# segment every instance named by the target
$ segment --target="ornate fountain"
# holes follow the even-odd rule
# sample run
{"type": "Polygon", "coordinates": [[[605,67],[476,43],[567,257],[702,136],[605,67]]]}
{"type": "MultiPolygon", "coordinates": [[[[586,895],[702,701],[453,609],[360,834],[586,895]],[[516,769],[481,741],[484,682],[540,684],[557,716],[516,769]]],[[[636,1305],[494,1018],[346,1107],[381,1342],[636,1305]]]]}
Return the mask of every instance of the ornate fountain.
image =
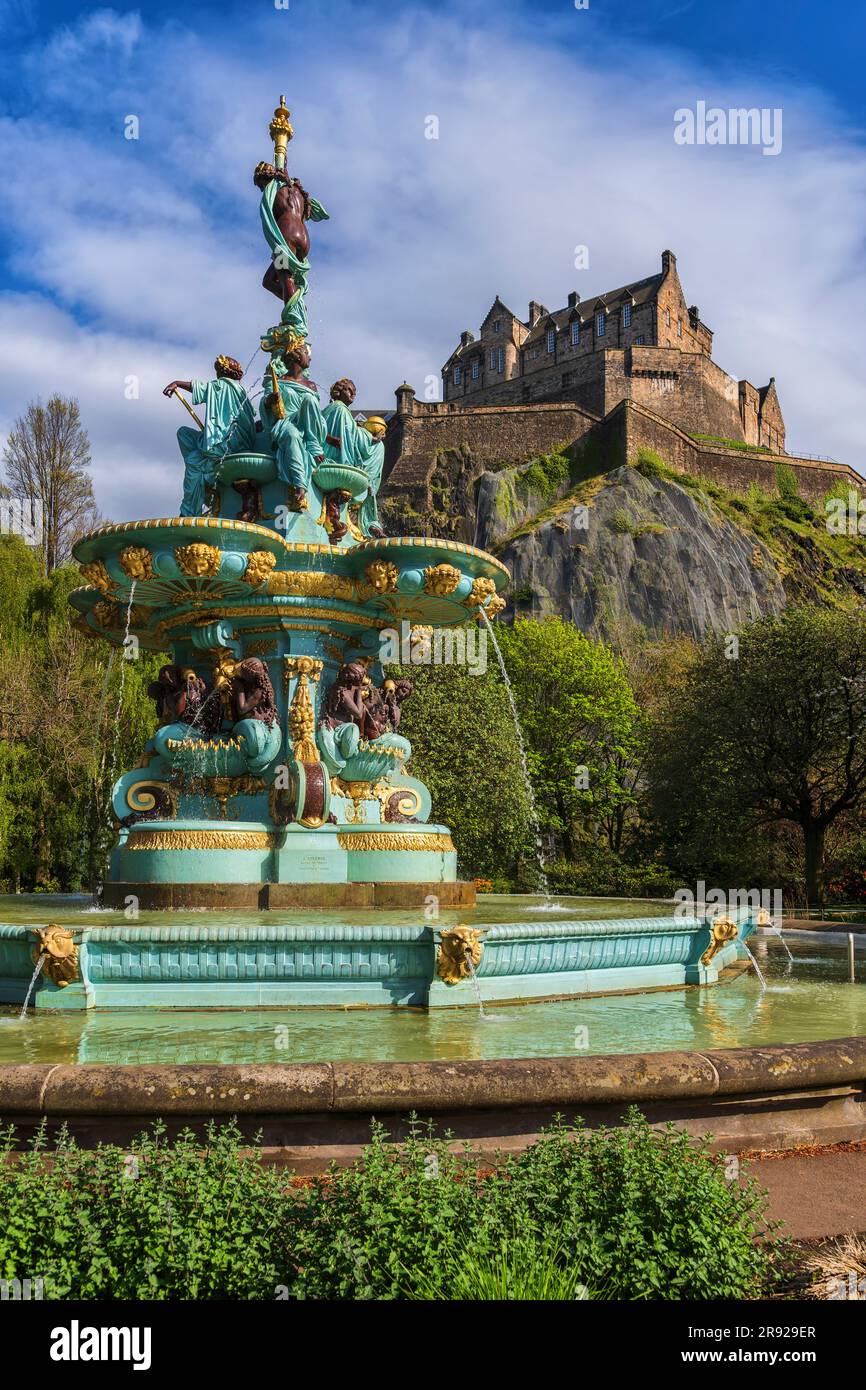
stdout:
{"type": "Polygon", "coordinates": [[[112,797],[120,834],[104,891],[105,905],[172,908],[418,905],[433,891],[444,905],[474,901],[473,886],[456,882],[456,854],[447,828],[432,823],[429,790],[406,771],[412,748],[399,731],[400,707],[412,686],[384,679],[381,657],[430,642],[433,629],[479,623],[480,609],[495,615],[509,574],[498,561],[470,546],[424,538],[387,538],[378,523],[376,497],[382,473],[384,421],[353,417],[354,384],[345,378],[334,384],[326,409],[307,373],[311,355],[307,338],[308,222],[328,215],[285,170],[290,126],[282,98],[271,125],[275,161],[254,171],[271,258],[263,283],[283,304],[280,321],[261,337],[266,360],[258,417],[239,380],[244,371],[232,357],[220,356],[211,382],[172,382],[165,393],[187,392],[208,414],[177,432],[186,467],[182,516],[102,527],[74,550],[88,585],[71,595],[80,630],[126,649],[172,653],[153,689],[159,724],[138,766],[118,778],[112,797]]]}

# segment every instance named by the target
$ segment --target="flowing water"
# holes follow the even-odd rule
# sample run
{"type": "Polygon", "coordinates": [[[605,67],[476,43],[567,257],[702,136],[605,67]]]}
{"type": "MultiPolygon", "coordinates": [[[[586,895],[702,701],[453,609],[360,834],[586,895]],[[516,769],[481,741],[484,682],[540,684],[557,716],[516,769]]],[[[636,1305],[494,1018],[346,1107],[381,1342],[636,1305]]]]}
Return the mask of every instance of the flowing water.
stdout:
{"type": "Polygon", "coordinates": [[[483,607],[479,607],[479,612],[493,646],[504,683],[510,706],[527,794],[534,840],[535,853],[539,869],[541,886],[546,906],[550,901],[550,895],[540,826],[521,723],[513,690],[504,659],[493,628],[483,607]]]}
{"type": "Polygon", "coordinates": [[[22,1020],[27,1018],[27,1012],[30,999],[36,984],[37,979],[45,962],[45,954],[40,954],[37,959],[35,966],[28,988],[19,1016],[22,1020]]]}
{"type": "Polygon", "coordinates": [[[121,715],[126,672],[126,664],[129,657],[129,644],[131,620],[136,584],[136,580],[132,579],[126,613],[124,636],[121,652],[120,671],[117,700],[114,719],[114,727],[111,733],[112,747],[109,780],[109,792],[108,815],[111,821],[113,816],[111,798],[116,778],[121,715]]]}
{"type": "Polygon", "coordinates": [[[793,963],[793,956],[778,925],[770,921],[767,925],[767,929],[776,935],[787,953],[789,960],[793,963]]]}
{"type": "Polygon", "coordinates": [[[749,946],[744,942],[740,942],[741,949],[745,951],[748,956],[760,983],[762,993],[766,990],[767,986],[765,977],[761,970],[756,958],[749,946]]]}

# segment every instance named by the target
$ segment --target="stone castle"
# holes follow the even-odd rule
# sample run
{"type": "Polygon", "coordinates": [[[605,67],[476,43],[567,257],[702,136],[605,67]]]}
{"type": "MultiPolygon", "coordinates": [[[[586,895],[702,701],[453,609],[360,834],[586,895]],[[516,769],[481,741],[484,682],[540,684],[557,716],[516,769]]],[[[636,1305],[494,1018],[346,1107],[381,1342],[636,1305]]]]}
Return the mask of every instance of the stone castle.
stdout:
{"type": "Polygon", "coordinates": [[[712,360],[712,331],[701,321],[698,307],[686,305],[673,252],[666,250],[661,253],[661,272],[626,286],[582,301],[576,292],[569,293],[566,307],[552,312],[536,301],[530,302],[527,321],[520,320],[497,297],[482,324],[478,340],[466,330],[443,368],[443,400],[465,406],[526,404],[532,402],[572,401],[603,417],[624,398],[641,403],[689,431],[765,447],[773,453],[784,453],[785,429],[773,379],[760,389],[745,380],[735,381],[712,360]]]}
{"type": "Polygon", "coordinates": [[[563,446],[589,460],[594,473],[607,473],[636,458],[641,449],[653,449],[674,470],[709,479],[741,494],[754,482],[770,493],[776,489],[780,463],[794,470],[802,496],[816,503],[840,480],[860,491],[866,483],[850,466],[831,460],[787,453],[784,422],[774,378],[761,387],[731,377],[712,359],[712,335],[695,305],[687,306],[673,252],[664,250],[659,273],[585,300],[572,291],[564,307],[553,312],[533,300],[526,321],[520,319],[497,297],[483,321],[478,339],[466,330],[443,368],[443,400],[422,403],[406,382],[396,390],[397,408],[389,419],[386,441],[386,508],[395,524],[418,529],[435,516],[440,532],[448,513],[454,516],[452,536],[472,542],[475,536],[473,495],[481,472],[520,462],[563,446]]]}

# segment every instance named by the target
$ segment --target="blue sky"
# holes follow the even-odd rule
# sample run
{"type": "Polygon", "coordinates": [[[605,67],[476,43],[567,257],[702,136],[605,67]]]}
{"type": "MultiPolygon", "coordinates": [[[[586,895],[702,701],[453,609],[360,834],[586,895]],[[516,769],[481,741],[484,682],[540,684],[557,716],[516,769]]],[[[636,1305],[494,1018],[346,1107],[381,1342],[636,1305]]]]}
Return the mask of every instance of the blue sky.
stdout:
{"type": "Polygon", "coordinates": [[[0,435],[33,396],[57,389],[79,397],[93,444],[93,470],[100,506],[113,519],[174,513],[181,485],[174,439],[181,409],[159,393],[167,379],[205,374],[219,351],[248,361],[277,304],[258,285],[267,259],[250,171],[270,151],[266,128],[278,94],[286,91],[296,131],[289,164],[332,215],[315,227],[310,302],[314,375],[321,385],[351,374],[367,407],[391,405],[396,384],[436,376],[462,328],[476,329],[496,293],[523,316],[530,297],[559,308],[572,288],[586,296],[655,272],[663,247],[675,249],[686,295],[716,334],[714,357],[728,372],[760,385],[775,374],[792,449],[833,455],[866,472],[862,432],[863,372],[856,348],[866,307],[866,99],[860,77],[864,19],[850,4],[593,0],[580,12],[571,0],[423,4],[274,1],[93,6],[0,0],[0,148],[5,186],[0,205],[0,435]],[[673,112],[697,103],[783,109],[783,151],[771,159],[754,147],[682,147],[673,143],[673,112]],[[589,269],[574,268],[577,244],[589,246],[589,269]],[[128,115],[139,119],[140,139],[123,139],[128,115]],[[425,119],[439,119],[439,140],[425,140],[425,119]]]}

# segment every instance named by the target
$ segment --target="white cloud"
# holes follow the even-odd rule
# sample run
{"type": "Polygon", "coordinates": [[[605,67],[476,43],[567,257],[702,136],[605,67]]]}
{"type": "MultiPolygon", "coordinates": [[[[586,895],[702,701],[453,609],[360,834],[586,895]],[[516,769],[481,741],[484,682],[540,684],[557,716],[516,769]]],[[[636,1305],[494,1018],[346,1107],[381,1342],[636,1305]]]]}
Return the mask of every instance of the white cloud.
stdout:
{"type": "MultiPolygon", "coordinates": [[[[267,259],[250,171],[268,152],[266,127],[277,93],[287,88],[296,131],[289,161],[333,219],[314,226],[310,306],[315,375],[321,387],[345,373],[357,380],[361,405],[387,407],[404,376],[421,392],[425,376],[437,373],[463,327],[476,329],[496,292],[521,315],[530,297],[559,308],[572,287],[585,296],[655,272],[662,247],[675,249],[685,293],[716,333],[715,357],[731,374],[761,384],[775,374],[791,446],[837,456],[866,472],[859,419],[860,373],[850,345],[866,308],[866,277],[861,250],[866,198],[866,156],[818,94],[755,79],[718,79],[681,57],[636,45],[586,56],[566,27],[525,32],[511,18],[486,11],[477,26],[440,15],[362,16],[333,5],[319,18],[281,11],[244,18],[244,38],[228,46],[174,24],[159,28],[106,11],[47,40],[52,65],[47,90],[65,109],[73,131],[52,144],[41,118],[0,123],[8,184],[0,217],[11,244],[8,266],[34,293],[0,300],[0,422],[6,427],[33,394],[58,388],[78,395],[94,444],[94,474],[101,507],[117,519],[172,511],[181,480],[172,407],[158,392],[169,377],[199,374],[221,350],[246,360],[278,306],[258,285],[267,259]],[[784,108],[783,153],[769,160],[757,148],[681,147],[673,142],[673,112],[700,99],[725,107],[756,104],[784,108]],[[142,397],[133,410],[116,386],[128,372],[141,375],[142,397]],[[141,118],[141,140],[123,141],[123,119],[131,110],[141,118]],[[49,179],[32,179],[48,148],[58,159],[49,179]],[[590,246],[590,270],[574,270],[573,247],[590,246]],[[440,140],[424,139],[425,116],[439,116],[440,140]],[[288,54],[305,53],[297,73],[288,54]]],[[[44,71],[45,48],[29,57],[31,81],[44,71]]]]}

